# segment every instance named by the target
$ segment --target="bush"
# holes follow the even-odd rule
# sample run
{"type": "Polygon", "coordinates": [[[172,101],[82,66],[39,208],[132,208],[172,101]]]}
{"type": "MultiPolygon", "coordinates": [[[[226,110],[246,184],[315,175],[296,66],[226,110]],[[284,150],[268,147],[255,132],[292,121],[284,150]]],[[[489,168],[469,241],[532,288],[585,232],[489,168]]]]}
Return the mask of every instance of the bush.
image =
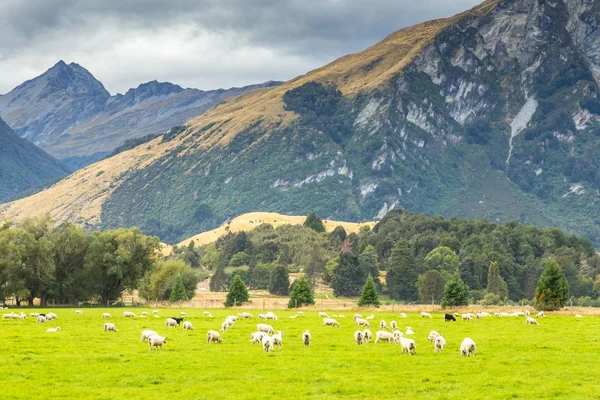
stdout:
{"type": "Polygon", "coordinates": [[[483,298],[480,305],[485,306],[498,305],[503,304],[503,302],[501,298],[497,294],[491,293],[487,293],[483,298]]]}
{"type": "Polygon", "coordinates": [[[288,303],[288,308],[300,307],[304,305],[310,305],[315,304],[313,291],[307,279],[303,276],[295,281],[293,285],[291,290],[290,299],[288,303]]]}
{"type": "Polygon", "coordinates": [[[319,233],[325,232],[325,228],[322,220],[317,214],[313,212],[313,213],[309,214],[303,224],[303,226],[304,226],[313,230],[319,233]]]}
{"type": "Polygon", "coordinates": [[[224,302],[225,307],[237,306],[249,301],[249,294],[247,288],[246,288],[242,279],[239,275],[236,275],[228,293],[226,299],[225,304],[224,302]]]}

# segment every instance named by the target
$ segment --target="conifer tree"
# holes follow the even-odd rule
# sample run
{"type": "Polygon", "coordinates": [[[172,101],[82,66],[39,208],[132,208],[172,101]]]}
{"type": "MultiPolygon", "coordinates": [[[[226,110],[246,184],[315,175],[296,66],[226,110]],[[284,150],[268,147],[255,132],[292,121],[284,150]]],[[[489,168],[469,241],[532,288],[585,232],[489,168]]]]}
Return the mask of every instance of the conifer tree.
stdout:
{"type": "Polygon", "coordinates": [[[181,274],[178,274],[173,281],[173,285],[171,291],[169,302],[174,303],[180,301],[187,301],[189,300],[183,281],[181,274]]]}
{"type": "Polygon", "coordinates": [[[508,288],[506,283],[500,274],[497,260],[490,263],[488,274],[487,286],[486,290],[488,294],[490,293],[494,294],[498,296],[502,299],[508,298],[508,288]]]}
{"type": "Polygon", "coordinates": [[[395,245],[392,250],[388,265],[388,271],[386,279],[389,294],[392,299],[397,300],[417,300],[417,291],[416,284],[419,273],[413,251],[409,243],[405,240],[399,240],[395,245]]]}
{"type": "Polygon", "coordinates": [[[549,311],[553,310],[557,310],[561,308],[569,297],[569,285],[565,277],[564,277],[562,269],[554,259],[547,260],[547,265],[538,282],[535,299],[535,305],[536,309],[549,311]]]}
{"type": "Polygon", "coordinates": [[[278,265],[272,270],[271,274],[269,286],[269,293],[282,296],[287,296],[289,293],[289,285],[290,287],[289,279],[289,275],[288,268],[283,265],[278,265]]]}
{"type": "Polygon", "coordinates": [[[465,283],[461,279],[458,273],[455,273],[451,280],[446,283],[441,305],[443,307],[468,305],[469,290],[465,283]]]}
{"type": "Polygon", "coordinates": [[[313,213],[309,214],[303,224],[303,226],[307,227],[314,230],[315,231],[320,233],[325,232],[325,228],[322,220],[317,214],[313,212],[313,213]]]}
{"type": "Polygon", "coordinates": [[[370,274],[362,290],[361,296],[358,303],[358,306],[365,306],[370,305],[374,306],[379,307],[380,303],[378,297],[377,292],[373,278],[370,274]]]}
{"type": "Polygon", "coordinates": [[[236,305],[240,305],[249,301],[249,294],[247,289],[242,279],[239,275],[236,275],[227,295],[225,303],[224,302],[225,307],[230,307],[236,305]]]}
{"type": "Polygon", "coordinates": [[[293,308],[300,307],[303,305],[310,305],[315,304],[313,291],[307,279],[303,276],[295,281],[292,286],[292,290],[290,295],[290,299],[288,304],[288,308],[293,308]]]}

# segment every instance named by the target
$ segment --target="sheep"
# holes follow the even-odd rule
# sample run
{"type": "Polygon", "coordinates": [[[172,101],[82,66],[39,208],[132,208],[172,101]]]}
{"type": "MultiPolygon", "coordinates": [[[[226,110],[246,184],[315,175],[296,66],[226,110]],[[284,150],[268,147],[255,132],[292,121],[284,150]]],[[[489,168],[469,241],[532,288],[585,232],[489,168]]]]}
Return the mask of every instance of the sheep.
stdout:
{"type": "Polygon", "coordinates": [[[407,315],[404,313],[400,313],[400,318],[407,318],[407,315]]]}
{"type": "Polygon", "coordinates": [[[204,312],[204,315],[211,318],[214,316],[209,312],[204,312]]]}
{"type": "Polygon", "coordinates": [[[480,313],[476,313],[476,317],[479,321],[480,320],[483,318],[481,314],[480,313]]]}
{"type": "Polygon", "coordinates": [[[516,312],[516,316],[519,316],[522,317],[527,315],[523,312],[516,312]]]}
{"type": "Polygon", "coordinates": [[[530,316],[530,314],[531,314],[529,310],[526,310],[525,313],[526,316],[530,316]]]}
{"type": "Polygon", "coordinates": [[[402,353],[406,352],[410,355],[415,354],[416,356],[416,343],[414,340],[402,337],[400,339],[400,344],[402,348],[402,353]]]}
{"type": "Polygon", "coordinates": [[[158,333],[154,331],[150,330],[143,330],[142,333],[142,335],[139,341],[140,342],[142,342],[148,340],[151,336],[158,335],[158,333]]]}
{"type": "Polygon", "coordinates": [[[273,339],[269,336],[267,335],[263,337],[262,340],[263,351],[268,353],[272,351],[274,347],[273,339]]]}
{"type": "Polygon", "coordinates": [[[277,334],[272,336],[272,339],[274,347],[277,347],[282,348],[282,341],[283,331],[278,331],[278,333],[277,334]]]}
{"type": "Polygon", "coordinates": [[[376,317],[372,314],[368,316],[365,318],[368,320],[374,319],[376,317]]]}
{"type": "Polygon", "coordinates": [[[177,325],[181,325],[184,319],[183,317],[170,317],[170,319],[175,320],[177,323],[177,325]]]}
{"type": "Polygon", "coordinates": [[[408,326],[406,330],[406,335],[410,335],[415,334],[414,332],[410,326],[408,326]]]}
{"type": "Polygon", "coordinates": [[[183,324],[183,330],[188,331],[192,331],[195,329],[190,321],[185,321],[183,324]]]}
{"type": "Polygon", "coordinates": [[[393,331],[398,329],[397,326],[397,324],[395,320],[392,320],[390,323],[390,329],[393,331]]]}
{"type": "Polygon", "coordinates": [[[253,332],[255,333],[251,333],[251,340],[250,340],[252,344],[261,344],[262,342],[262,338],[268,333],[264,332],[253,332]]]}
{"type": "Polygon", "coordinates": [[[480,315],[483,317],[490,317],[491,315],[489,313],[485,312],[481,312],[480,315]]]}
{"type": "Polygon", "coordinates": [[[353,319],[353,320],[362,319],[363,319],[363,318],[361,314],[354,314],[353,319]]]}
{"type": "Polygon", "coordinates": [[[437,331],[433,330],[429,333],[428,339],[430,342],[434,342],[436,337],[440,336],[440,335],[437,331]]]}
{"type": "Polygon", "coordinates": [[[265,316],[266,320],[273,320],[278,321],[278,317],[274,314],[271,312],[267,312],[267,314],[265,316]]]}
{"type": "Polygon", "coordinates": [[[47,320],[45,316],[39,315],[36,320],[36,323],[46,323],[47,320]]]}
{"type": "Polygon", "coordinates": [[[531,317],[527,317],[526,320],[526,325],[539,325],[537,321],[533,318],[531,317]]]}
{"type": "Polygon", "coordinates": [[[536,316],[538,318],[546,317],[545,316],[545,312],[543,311],[541,311],[537,313],[536,316]]]}
{"type": "Polygon", "coordinates": [[[445,316],[445,322],[454,321],[456,321],[456,318],[451,314],[446,313],[445,316]]]}
{"type": "Polygon", "coordinates": [[[338,315],[336,314],[332,314],[333,319],[334,318],[338,318],[338,315]]]}
{"type": "Polygon", "coordinates": [[[29,315],[34,318],[37,318],[39,315],[39,313],[33,312],[32,311],[29,315]]]}
{"type": "Polygon", "coordinates": [[[368,343],[369,342],[372,340],[372,332],[370,330],[366,329],[362,331],[364,332],[363,333],[364,341],[368,343]]]}
{"type": "Polygon", "coordinates": [[[394,330],[392,333],[392,334],[394,338],[395,343],[399,343],[400,342],[400,338],[403,337],[403,333],[399,330],[394,330]]]}
{"type": "Polygon", "coordinates": [[[494,316],[499,317],[499,313],[498,312],[494,312],[494,316]]]}
{"type": "Polygon", "coordinates": [[[472,319],[470,314],[462,314],[462,320],[465,321],[471,321],[472,319]]]}
{"type": "Polygon", "coordinates": [[[226,332],[229,327],[230,326],[227,320],[223,322],[221,326],[220,332],[226,332]]]}
{"type": "Polygon", "coordinates": [[[266,315],[261,313],[262,314],[258,314],[258,318],[261,319],[267,320],[266,319],[266,315]]]}
{"type": "Polygon", "coordinates": [[[177,328],[179,325],[179,324],[175,319],[171,318],[167,318],[166,321],[166,328],[173,327],[177,328]]]}
{"type": "Polygon", "coordinates": [[[168,337],[163,337],[158,335],[154,335],[149,337],[148,341],[149,345],[149,349],[150,351],[155,347],[156,347],[158,351],[159,346],[162,352],[163,349],[163,344],[166,344],[167,342],[168,337]]]}
{"type": "Polygon", "coordinates": [[[222,340],[220,335],[219,332],[217,332],[213,330],[209,330],[207,333],[207,343],[209,344],[214,342],[221,343],[222,343],[222,340]]]}
{"type": "Polygon", "coordinates": [[[319,312],[319,317],[322,318],[327,318],[330,317],[326,314],[328,313],[323,312],[319,312]]]}
{"type": "Polygon", "coordinates": [[[234,322],[235,322],[240,318],[237,316],[229,316],[225,319],[228,319],[234,322]]]}
{"type": "Polygon", "coordinates": [[[82,313],[83,315],[83,310],[75,310],[75,314],[81,315],[82,313]]]}
{"type": "Polygon", "coordinates": [[[234,326],[235,324],[234,320],[230,317],[227,317],[225,320],[225,321],[228,325],[230,327],[234,326]]]}
{"type": "Polygon", "coordinates": [[[432,317],[429,313],[425,312],[421,312],[421,318],[432,318],[432,317]]]}
{"type": "Polygon", "coordinates": [[[47,313],[46,316],[47,320],[57,320],[58,318],[59,317],[55,314],[51,312],[49,313],[47,313]]]}
{"type": "Polygon", "coordinates": [[[49,328],[45,331],[48,332],[56,332],[61,330],[61,328],[59,327],[55,327],[57,328],[49,328]]]}
{"type": "Polygon", "coordinates": [[[142,312],[141,315],[142,318],[146,318],[149,314],[148,312],[142,312]]]}
{"type": "Polygon", "coordinates": [[[302,316],[305,314],[303,312],[299,311],[298,313],[297,311],[297,316],[302,316]]]}
{"type": "Polygon", "coordinates": [[[21,312],[18,317],[18,318],[22,320],[27,319],[27,315],[22,312],[21,312]]]}
{"type": "Polygon", "coordinates": [[[446,343],[445,339],[440,335],[439,334],[436,338],[435,336],[434,345],[434,353],[441,352],[443,352],[444,346],[445,348],[446,343]]]}
{"type": "Polygon", "coordinates": [[[137,316],[133,312],[125,311],[127,312],[123,312],[124,319],[125,318],[136,318],[137,316]]]}
{"type": "Polygon", "coordinates": [[[355,325],[358,326],[366,326],[370,327],[373,325],[366,320],[361,318],[357,318],[355,322],[355,325]]]}
{"type": "Polygon", "coordinates": [[[328,318],[324,318],[323,321],[323,326],[334,326],[341,327],[339,323],[334,319],[328,318]]]}
{"type": "Polygon", "coordinates": [[[302,337],[304,345],[305,346],[309,346],[311,339],[311,335],[309,331],[310,330],[307,330],[303,332],[302,337]]]}
{"type": "Polygon", "coordinates": [[[239,315],[243,318],[241,319],[248,319],[253,318],[253,316],[247,312],[244,312],[239,315]]]}
{"type": "Polygon", "coordinates": [[[182,312],[184,311],[180,312],[180,316],[183,317],[187,317],[187,316],[186,312],[182,312]]]}
{"type": "Polygon", "coordinates": [[[507,312],[500,312],[499,315],[499,317],[510,317],[510,314],[507,312]]]}
{"type": "Polygon", "coordinates": [[[341,314],[337,315],[341,318],[345,318],[345,316],[341,314]]]}
{"type": "Polygon", "coordinates": [[[583,318],[583,316],[579,314],[576,314],[575,317],[578,318],[583,318]]]}
{"type": "Polygon", "coordinates": [[[296,319],[297,317],[297,315],[292,315],[294,316],[289,316],[290,319],[296,319]]]}
{"type": "Polygon", "coordinates": [[[456,317],[460,316],[461,315],[457,312],[455,312],[452,314],[456,317]]]}
{"type": "Polygon", "coordinates": [[[272,326],[265,324],[257,324],[257,331],[261,332],[265,332],[269,334],[274,334],[275,332],[274,328],[272,326]]]}
{"type": "Polygon", "coordinates": [[[472,352],[475,358],[476,355],[476,345],[474,341],[470,338],[465,338],[462,343],[461,342],[460,349],[461,355],[465,357],[469,357],[472,352]]]}
{"type": "Polygon", "coordinates": [[[354,338],[357,345],[362,345],[364,342],[364,335],[362,331],[358,330],[354,333],[354,338]]]}
{"type": "Polygon", "coordinates": [[[389,330],[389,329],[385,320],[381,320],[380,323],[380,330],[389,330]]]}
{"type": "Polygon", "coordinates": [[[104,319],[108,318],[112,318],[111,314],[110,313],[106,313],[106,312],[102,314],[102,318],[104,319]]]}
{"type": "Polygon", "coordinates": [[[159,310],[155,309],[154,311],[153,309],[153,314],[158,314],[159,312],[159,310]]]}
{"type": "Polygon", "coordinates": [[[104,332],[118,332],[118,330],[116,328],[115,324],[106,322],[104,325],[104,332]]]}
{"type": "Polygon", "coordinates": [[[391,332],[385,331],[380,331],[376,332],[376,338],[374,344],[378,343],[378,341],[385,341],[389,343],[390,343],[390,341],[394,342],[394,336],[391,332]]]}

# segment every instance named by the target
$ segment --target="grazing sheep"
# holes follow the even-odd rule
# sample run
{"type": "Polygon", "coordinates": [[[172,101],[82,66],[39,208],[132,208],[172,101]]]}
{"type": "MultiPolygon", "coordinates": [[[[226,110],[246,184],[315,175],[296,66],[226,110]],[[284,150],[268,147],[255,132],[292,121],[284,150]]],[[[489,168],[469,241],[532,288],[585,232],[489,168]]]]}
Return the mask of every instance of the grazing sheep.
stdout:
{"type": "Polygon", "coordinates": [[[49,313],[47,313],[46,316],[47,320],[57,320],[58,318],[59,317],[55,314],[51,312],[49,313]]]}
{"type": "Polygon", "coordinates": [[[533,318],[531,317],[527,317],[526,320],[526,325],[539,325],[537,321],[533,318]]]}
{"type": "Polygon", "coordinates": [[[153,314],[158,314],[159,312],[159,310],[155,309],[154,311],[153,309],[153,314]]]}
{"type": "Polygon", "coordinates": [[[12,319],[14,314],[14,313],[10,312],[12,313],[7,313],[3,314],[2,319],[12,319]]]}
{"type": "Polygon", "coordinates": [[[158,335],[158,333],[154,331],[150,330],[143,330],[142,333],[142,335],[139,341],[140,342],[142,342],[148,340],[151,336],[158,335]]]}
{"type": "Polygon", "coordinates": [[[362,345],[364,342],[364,335],[362,331],[359,330],[354,333],[354,338],[357,345],[362,345]]]}
{"type": "Polygon", "coordinates": [[[225,321],[228,325],[230,327],[234,326],[235,324],[234,320],[230,317],[227,317],[225,320],[225,321]]]}
{"type": "Polygon", "coordinates": [[[530,314],[531,314],[529,310],[526,310],[525,313],[526,316],[530,316],[530,314]]]}
{"type": "Polygon", "coordinates": [[[480,313],[476,313],[476,317],[479,321],[480,320],[483,318],[481,314],[480,313]]]}
{"type": "Polygon", "coordinates": [[[583,316],[579,314],[576,314],[575,317],[578,318],[583,318],[583,316]]]}
{"type": "Polygon", "coordinates": [[[541,311],[537,313],[536,316],[538,318],[546,317],[545,316],[545,312],[543,311],[541,311]]]}
{"type": "Polygon", "coordinates": [[[278,333],[277,334],[272,336],[272,339],[274,347],[277,347],[282,348],[282,339],[283,331],[278,331],[278,333]]]}
{"type": "Polygon", "coordinates": [[[410,335],[415,334],[414,332],[410,326],[408,326],[406,330],[406,335],[410,335]]]}
{"type": "Polygon", "coordinates": [[[158,335],[154,335],[149,337],[148,341],[149,345],[149,349],[150,351],[155,347],[156,347],[158,351],[159,346],[162,352],[163,349],[163,344],[167,344],[167,338],[169,337],[163,337],[158,335]]]}
{"type": "Polygon", "coordinates": [[[190,321],[185,321],[183,324],[183,330],[188,331],[192,331],[195,329],[190,321]]]}
{"type": "Polygon", "coordinates": [[[278,319],[278,318],[275,314],[271,312],[267,312],[267,314],[265,316],[266,319],[269,320],[273,320],[277,321],[278,319]]]}
{"type": "Polygon", "coordinates": [[[499,317],[499,313],[498,312],[494,312],[494,316],[499,317]]]}
{"type": "Polygon", "coordinates": [[[404,313],[400,313],[400,318],[407,318],[407,315],[404,313]]]}
{"type": "Polygon", "coordinates": [[[425,312],[421,312],[421,318],[432,318],[432,317],[429,313],[425,312]]]}
{"type": "Polygon", "coordinates": [[[36,323],[46,323],[47,320],[45,316],[39,315],[36,320],[36,323]]]}
{"type": "Polygon", "coordinates": [[[339,314],[340,319],[341,318],[345,318],[345,316],[341,314],[339,314]]]}
{"type": "Polygon", "coordinates": [[[372,314],[368,316],[365,318],[368,320],[374,319],[376,317],[372,314]]]}
{"type": "Polygon", "coordinates": [[[334,319],[328,318],[324,318],[323,321],[323,326],[335,326],[340,327],[340,324],[334,319]]]}
{"type": "Polygon", "coordinates": [[[230,326],[227,320],[223,322],[221,326],[220,332],[226,332],[229,327],[230,326]]]}
{"type": "Polygon", "coordinates": [[[445,339],[440,335],[439,335],[435,338],[434,343],[434,353],[441,352],[443,352],[444,346],[445,348],[446,343],[445,339]]]}
{"type": "Polygon", "coordinates": [[[465,357],[469,357],[472,352],[475,357],[476,355],[476,345],[474,341],[470,338],[465,338],[462,343],[461,342],[460,349],[461,355],[465,357]]]}
{"type": "Polygon", "coordinates": [[[220,333],[213,330],[209,330],[207,333],[207,342],[208,344],[213,343],[213,342],[222,343],[222,339],[221,338],[220,333]]]}
{"type": "Polygon", "coordinates": [[[338,315],[337,314],[333,314],[332,317],[334,318],[338,318],[338,315]]]}
{"type": "Polygon", "coordinates": [[[302,316],[305,314],[303,312],[299,311],[298,313],[297,311],[297,316],[302,316]]]}
{"type": "Polygon", "coordinates": [[[83,314],[83,310],[75,310],[75,314],[80,314],[78,315],[83,314]]]}
{"type": "Polygon", "coordinates": [[[264,332],[253,332],[255,333],[251,333],[251,343],[254,344],[261,344],[262,342],[262,338],[268,333],[264,332]]]}
{"type": "Polygon", "coordinates": [[[506,312],[500,312],[499,315],[499,317],[509,317],[511,316],[510,313],[506,312]]]}
{"type": "Polygon", "coordinates": [[[57,328],[48,328],[46,332],[56,332],[61,330],[61,328],[59,327],[55,327],[57,328]]]}
{"type": "Polygon", "coordinates": [[[401,339],[400,337],[400,344],[402,348],[402,353],[406,352],[410,355],[415,354],[416,356],[416,343],[414,340],[402,337],[401,339]]]}
{"type": "Polygon", "coordinates": [[[186,312],[182,312],[184,311],[180,312],[180,316],[183,317],[187,317],[187,316],[186,312]]]}
{"type": "Polygon", "coordinates": [[[519,316],[522,317],[527,315],[523,312],[519,312],[515,313],[517,315],[515,316],[519,316]]]}
{"type": "Polygon", "coordinates": [[[390,329],[393,331],[398,329],[397,326],[397,324],[395,320],[392,320],[390,323],[390,329]]]}
{"type": "Polygon", "coordinates": [[[33,312],[29,314],[31,317],[36,318],[39,316],[39,313],[33,312]]]}
{"type": "Polygon", "coordinates": [[[465,321],[471,321],[472,319],[471,315],[469,314],[462,314],[462,320],[465,321]]]}
{"type": "Polygon", "coordinates": [[[228,319],[234,322],[235,322],[240,318],[237,316],[229,316],[225,319],[228,319]]]}
{"type": "Polygon", "coordinates": [[[309,346],[311,339],[311,335],[309,331],[310,330],[305,330],[307,331],[303,332],[302,337],[304,345],[305,346],[309,346]]]}
{"type": "Polygon", "coordinates": [[[177,325],[181,325],[184,319],[184,317],[170,317],[169,319],[175,320],[177,323],[177,325]]]}
{"type": "Polygon", "coordinates": [[[292,315],[294,316],[289,316],[290,319],[296,319],[297,317],[297,315],[292,315]]]}
{"type": "Polygon", "coordinates": [[[262,340],[263,351],[268,353],[272,351],[274,347],[273,339],[269,336],[267,335],[263,337],[262,340]]]}
{"type": "Polygon", "coordinates": [[[353,319],[353,320],[362,319],[363,319],[363,318],[361,314],[354,314],[353,319]]]}
{"type": "Polygon", "coordinates": [[[274,328],[272,326],[265,324],[257,324],[257,331],[260,332],[265,332],[269,334],[274,334],[275,332],[274,328]]]}
{"type": "Polygon", "coordinates": [[[364,341],[368,343],[372,340],[372,332],[370,330],[366,329],[362,331],[364,332],[363,333],[364,341]]]}
{"type": "Polygon", "coordinates": [[[27,319],[27,315],[22,312],[21,312],[19,316],[19,319],[23,320],[27,319]]]}
{"type": "Polygon", "coordinates": [[[148,312],[142,312],[141,315],[142,318],[146,318],[149,314],[148,312]]]}
{"type": "Polygon", "coordinates": [[[394,339],[395,343],[399,343],[400,342],[400,338],[403,337],[403,333],[399,330],[394,330],[392,334],[393,334],[394,339]]]}
{"type": "Polygon", "coordinates": [[[208,317],[213,317],[213,315],[209,312],[204,312],[204,315],[208,317]]]}
{"type": "Polygon", "coordinates": [[[319,312],[319,317],[322,318],[328,318],[329,316],[324,312],[319,312]]]}
{"type": "Polygon", "coordinates": [[[166,328],[168,328],[172,327],[176,328],[180,325],[179,324],[175,319],[171,318],[167,318],[166,321],[166,328]]]}
{"type": "Polygon", "coordinates": [[[385,331],[377,331],[376,334],[375,344],[379,342],[381,339],[381,341],[385,341],[389,343],[394,341],[394,336],[391,332],[385,331]]]}
{"type": "Polygon", "coordinates": [[[123,312],[124,319],[125,318],[135,318],[137,317],[133,312],[125,311],[127,312],[123,312]]]}
{"type": "Polygon", "coordinates": [[[111,314],[109,313],[103,313],[102,316],[103,319],[110,318],[112,318],[111,314]]]}
{"type": "Polygon", "coordinates": [[[239,315],[243,318],[241,319],[248,319],[253,318],[253,316],[247,312],[244,312],[239,315]]]}
{"type": "Polygon", "coordinates": [[[451,314],[446,313],[445,316],[445,322],[454,321],[456,321],[456,318],[451,314]]]}
{"type": "Polygon", "coordinates": [[[491,315],[489,313],[485,312],[481,312],[480,315],[483,317],[490,317],[491,315]]]}
{"type": "Polygon", "coordinates": [[[118,330],[116,328],[115,324],[106,322],[104,325],[104,332],[118,332],[118,330]]]}
{"type": "Polygon", "coordinates": [[[261,319],[267,320],[266,319],[266,315],[261,313],[262,314],[258,314],[258,318],[261,319]]]}
{"type": "Polygon", "coordinates": [[[381,320],[380,323],[380,330],[389,330],[389,329],[385,320],[381,320]]]}
{"type": "Polygon", "coordinates": [[[357,318],[355,321],[355,325],[358,326],[366,326],[370,327],[373,325],[366,320],[361,318],[357,318]]]}
{"type": "Polygon", "coordinates": [[[434,342],[435,338],[441,335],[437,332],[438,331],[432,330],[429,335],[428,338],[428,339],[430,342],[434,342]]]}

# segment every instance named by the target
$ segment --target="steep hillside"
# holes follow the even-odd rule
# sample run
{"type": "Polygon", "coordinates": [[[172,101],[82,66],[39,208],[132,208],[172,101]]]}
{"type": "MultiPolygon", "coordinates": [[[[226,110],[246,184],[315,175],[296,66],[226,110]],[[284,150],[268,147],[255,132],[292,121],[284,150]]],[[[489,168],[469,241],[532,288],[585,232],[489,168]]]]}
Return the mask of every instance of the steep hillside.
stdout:
{"type": "MultiPolygon", "coordinates": [[[[515,219],[523,223],[558,227],[588,236],[598,245],[600,164],[598,83],[600,34],[596,27],[600,20],[600,7],[594,2],[579,1],[495,0],[452,18],[434,21],[401,30],[365,51],[347,56],[277,87],[254,91],[232,98],[188,123],[187,128],[135,149],[135,157],[148,156],[142,161],[131,160],[133,171],[114,166],[117,179],[110,182],[110,192],[89,214],[100,227],[137,226],[170,242],[215,227],[234,215],[257,210],[305,215],[313,210],[330,219],[357,221],[381,218],[387,211],[399,207],[418,212],[504,221],[515,219]]],[[[8,215],[14,215],[31,204],[35,198],[4,206],[8,215]]],[[[46,198],[54,198],[56,190],[45,193],[46,198]]]]}
{"type": "Polygon", "coordinates": [[[24,191],[44,184],[50,181],[56,180],[66,175],[70,172],[65,166],[26,140],[21,138],[0,118],[0,201],[5,201],[10,198],[15,196],[24,191]]]}
{"type": "Polygon", "coordinates": [[[224,90],[203,91],[195,89],[185,89],[170,83],[148,82],[128,91],[124,94],[110,95],[96,78],[84,68],[75,63],[67,64],[61,61],[42,75],[24,83],[0,98],[0,114],[19,134],[35,143],[51,154],[76,166],[97,161],[127,140],[152,134],[160,134],[197,116],[225,99],[255,88],[276,85],[276,82],[224,90]]]}

